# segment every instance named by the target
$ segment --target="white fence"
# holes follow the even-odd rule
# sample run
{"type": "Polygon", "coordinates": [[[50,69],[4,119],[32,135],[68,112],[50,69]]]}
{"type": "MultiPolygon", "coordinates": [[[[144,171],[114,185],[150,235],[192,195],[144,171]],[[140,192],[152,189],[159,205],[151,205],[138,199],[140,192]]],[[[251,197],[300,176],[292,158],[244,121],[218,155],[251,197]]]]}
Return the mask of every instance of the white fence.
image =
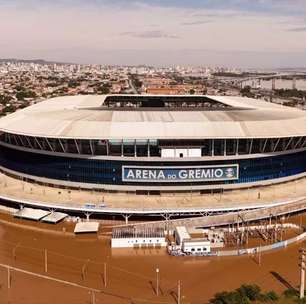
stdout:
{"type": "Polygon", "coordinates": [[[306,238],[306,232],[303,232],[303,233],[293,238],[283,241],[268,245],[244,249],[231,250],[221,251],[217,251],[214,255],[221,256],[236,256],[250,254],[256,254],[256,253],[268,251],[287,247],[290,244],[295,243],[301,241],[306,238]]]}

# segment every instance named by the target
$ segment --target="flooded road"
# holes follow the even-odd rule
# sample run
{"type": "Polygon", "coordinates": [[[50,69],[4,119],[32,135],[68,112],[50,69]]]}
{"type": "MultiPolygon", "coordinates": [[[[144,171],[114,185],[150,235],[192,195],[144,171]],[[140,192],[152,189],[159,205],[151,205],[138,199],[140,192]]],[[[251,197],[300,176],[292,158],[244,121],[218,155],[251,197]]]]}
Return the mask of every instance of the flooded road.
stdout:
{"type": "MultiPolygon", "coordinates": [[[[0,298],[5,303],[27,304],[44,303],[100,303],[175,303],[177,291],[178,280],[181,280],[181,291],[184,303],[206,303],[218,291],[234,289],[238,287],[243,283],[256,283],[266,290],[272,289],[279,292],[291,286],[297,288],[299,280],[298,261],[298,251],[300,247],[306,246],[306,242],[293,245],[285,249],[263,254],[261,267],[255,259],[250,257],[211,258],[199,257],[169,257],[164,249],[130,250],[121,249],[111,250],[109,238],[102,235],[84,235],[76,236],[71,233],[73,225],[69,223],[62,223],[56,226],[13,219],[10,215],[0,214],[0,263],[74,283],[99,290],[93,295],[87,290],[12,270],[10,274],[11,288],[8,288],[8,276],[7,269],[0,267],[0,298]],[[160,270],[160,288],[159,297],[155,294],[157,266],[160,270]],[[45,228],[52,229],[51,233],[43,232],[45,228]],[[47,256],[47,273],[45,270],[46,254],[47,256]],[[64,226],[67,233],[61,231],[64,226]]],[[[297,217],[293,220],[306,226],[306,215],[297,217]]]]}

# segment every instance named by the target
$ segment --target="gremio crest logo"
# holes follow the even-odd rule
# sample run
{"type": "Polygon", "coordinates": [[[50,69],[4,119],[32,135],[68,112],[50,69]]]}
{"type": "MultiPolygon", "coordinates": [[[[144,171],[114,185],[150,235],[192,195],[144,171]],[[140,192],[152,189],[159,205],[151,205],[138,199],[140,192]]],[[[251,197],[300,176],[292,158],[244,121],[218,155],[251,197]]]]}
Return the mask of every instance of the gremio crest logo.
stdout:
{"type": "Polygon", "coordinates": [[[225,171],[225,175],[227,178],[231,178],[234,177],[235,172],[234,172],[233,168],[226,168],[225,171]]]}
{"type": "Polygon", "coordinates": [[[237,163],[232,165],[210,166],[202,166],[180,167],[161,167],[129,166],[122,166],[122,180],[130,182],[192,182],[224,180],[234,180],[239,178],[239,167],[237,163]]]}

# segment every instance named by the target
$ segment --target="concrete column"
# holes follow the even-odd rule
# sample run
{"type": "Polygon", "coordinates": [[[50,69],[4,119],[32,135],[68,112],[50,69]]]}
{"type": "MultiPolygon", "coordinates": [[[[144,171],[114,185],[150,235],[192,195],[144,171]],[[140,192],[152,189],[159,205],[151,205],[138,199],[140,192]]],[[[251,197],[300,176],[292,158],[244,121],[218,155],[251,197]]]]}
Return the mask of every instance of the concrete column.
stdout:
{"type": "Polygon", "coordinates": [[[130,215],[125,214],[121,215],[123,216],[125,220],[125,224],[128,225],[128,220],[130,216],[130,215]]]}

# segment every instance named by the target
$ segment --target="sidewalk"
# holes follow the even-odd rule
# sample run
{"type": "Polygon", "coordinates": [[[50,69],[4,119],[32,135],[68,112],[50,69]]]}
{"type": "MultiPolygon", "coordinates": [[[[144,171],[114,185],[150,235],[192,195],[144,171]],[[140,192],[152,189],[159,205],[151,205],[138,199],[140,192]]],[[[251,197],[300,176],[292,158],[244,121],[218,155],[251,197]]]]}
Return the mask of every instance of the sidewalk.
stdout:
{"type": "Polygon", "coordinates": [[[306,196],[306,178],[276,185],[246,189],[228,191],[221,194],[204,194],[194,193],[176,194],[154,195],[140,195],[120,193],[116,194],[112,193],[103,193],[95,191],[85,190],[73,190],[44,186],[22,181],[0,173],[0,194],[13,198],[50,203],[69,204],[81,207],[85,204],[90,204],[98,206],[105,204],[106,207],[113,208],[142,209],[140,210],[153,209],[186,208],[221,208],[251,205],[271,204],[280,201],[285,201],[306,196]]]}

